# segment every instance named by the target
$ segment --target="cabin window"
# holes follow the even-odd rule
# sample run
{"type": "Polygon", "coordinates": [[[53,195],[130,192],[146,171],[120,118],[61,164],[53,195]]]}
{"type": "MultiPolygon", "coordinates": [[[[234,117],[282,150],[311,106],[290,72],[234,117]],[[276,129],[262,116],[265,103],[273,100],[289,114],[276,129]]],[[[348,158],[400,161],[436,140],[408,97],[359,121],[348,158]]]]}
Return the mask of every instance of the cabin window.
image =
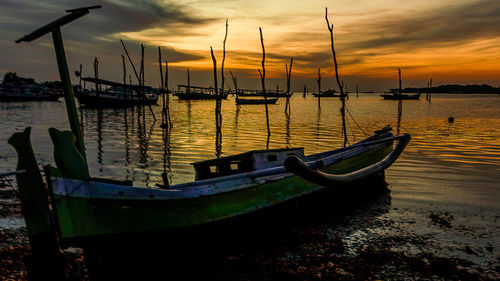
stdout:
{"type": "Polygon", "coordinates": [[[268,155],[267,158],[268,162],[272,162],[277,161],[277,155],[271,154],[273,155],[268,155]]]}
{"type": "Polygon", "coordinates": [[[210,172],[213,173],[217,173],[218,171],[218,167],[216,166],[210,166],[210,172]]]}
{"type": "Polygon", "coordinates": [[[238,162],[234,162],[230,164],[230,166],[231,170],[232,170],[234,171],[239,169],[239,164],[238,162]]]}

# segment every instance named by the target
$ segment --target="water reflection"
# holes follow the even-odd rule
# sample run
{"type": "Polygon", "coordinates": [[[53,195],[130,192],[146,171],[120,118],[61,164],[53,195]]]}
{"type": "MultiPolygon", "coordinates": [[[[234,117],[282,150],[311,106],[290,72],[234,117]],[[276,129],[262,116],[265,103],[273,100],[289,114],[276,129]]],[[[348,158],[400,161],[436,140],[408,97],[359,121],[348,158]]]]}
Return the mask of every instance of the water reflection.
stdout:
{"type": "Polygon", "coordinates": [[[215,114],[216,135],[215,138],[215,156],[220,159],[222,152],[222,114],[221,110],[222,102],[221,100],[216,100],[215,103],[216,103],[215,114]]]}
{"type": "Polygon", "coordinates": [[[103,150],[102,145],[103,147],[102,140],[102,125],[103,121],[102,110],[103,109],[99,108],[97,110],[97,156],[98,162],[100,165],[100,171],[102,171],[103,161],[103,150]]]}
{"type": "Polygon", "coordinates": [[[291,135],[290,132],[290,125],[291,111],[289,103],[289,98],[287,98],[287,103],[286,108],[288,108],[288,110],[285,110],[285,128],[286,126],[285,140],[286,148],[290,148],[291,135]]]}
{"type": "Polygon", "coordinates": [[[398,100],[398,109],[397,120],[397,124],[396,135],[400,135],[401,120],[402,116],[402,106],[403,102],[402,100],[398,100]]]}
{"type": "MultiPolygon", "coordinates": [[[[184,102],[173,99],[171,103],[173,127],[164,132],[160,122],[154,122],[147,108],[134,107],[126,109],[95,109],[83,108],[79,110],[87,151],[89,166],[93,175],[133,180],[135,185],[152,187],[162,181],[161,173],[166,171],[169,183],[174,184],[194,180],[194,173],[191,163],[216,157],[235,154],[255,149],[293,147],[304,147],[307,155],[341,147],[343,142],[340,132],[339,101],[335,99],[321,99],[321,106],[317,104],[318,99],[308,95],[304,98],[300,95],[290,98],[290,106],[295,109],[284,115],[286,102],[282,102],[268,108],[271,121],[272,139],[267,136],[264,106],[237,107],[232,96],[221,104],[221,115],[214,115],[214,101],[184,102]],[[223,116],[235,116],[223,120],[223,116]]],[[[498,142],[500,135],[500,97],[484,96],[434,95],[432,103],[413,101],[383,101],[378,96],[360,93],[358,99],[349,99],[349,113],[356,118],[357,124],[351,122],[353,132],[349,133],[350,143],[354,141],[353,136],[381,128],[390,123],[398,134],[412,132],[412,141],[398,163],[404,163],[404,158],[416,153],[463,166],[479,165],[500,168],[500,146],[498,142]],[[456,117],[453,125],[447,122],[449,116],[456,117]],[[403,105],[405,112],[404,121],[402,115],[403,105]]],[[[32,141],[37,157],[43,165],[52,163],[53,149],[47,131],[48,127],[67,129],[64,103],[10,103],[0,104],[1,125],[6,134],[0,134],[0,169],[11,170],[16,166],[16,155],[5,142],[9,134],[27,126],[33,126],[32,141]]],[[[162,106],[153,107],[157,114],[161,114],[162,106]]],[[[408,166],[414,168],[418,163],[408,166]]]]}
{"type": "MultiPolygon", "coordinates": [[[[128,119],[127,112],[128,112],[128,108],[124,108],[123,121],[124,119],[124,131],[125,157],[125,161],[124,166],[125,164],[126,175],[124,179],[129,180],[131,175],[129,165],[130,167],[130,143],[128,119]]],[[[133,115],[133,110],[132,113],[133,115]]]]}

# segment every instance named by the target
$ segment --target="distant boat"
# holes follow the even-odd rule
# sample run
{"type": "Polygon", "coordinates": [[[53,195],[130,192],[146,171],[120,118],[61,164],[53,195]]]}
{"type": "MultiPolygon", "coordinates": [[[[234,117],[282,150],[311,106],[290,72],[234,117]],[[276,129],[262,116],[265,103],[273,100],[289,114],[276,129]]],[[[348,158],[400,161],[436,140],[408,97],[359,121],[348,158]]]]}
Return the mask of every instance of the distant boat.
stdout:
{"type": "Polygon", "coordinates": [[[141,88],[140,86],[134,85],[127,85],[120,83],[99,79],[88,77],[90,78],[82,78],[83,81],[104,85],[109,87],[104,90],[97,91],[95,90],[83,90],[75,92],[75,96],[81,105],[88,107],[125,107],[137,105],[147,105],[156,104],[159,96],[158,94],[154,93],[152,88],[146,86],[141,88]],[[144,94],[140,94],[143,90],[144,94]]]}
{"type": "MultiPolygon", "coordinates": [[[[316,97],[341,97],[342,95],[337,93],[335,90],[329,90],[319,93],[313,93],[313,96],[316,97]]],[[[344,96],[347,96],[347,94],[344,94],[344,96]]]]}
{"type": "Polygon", "coordinates": [[[383,97],[384,100],[419,100],[421,94],[419,93],[411,95],[403,94],[391,93],[393,94],[382,94],[381,97],[383,97]]]}
{"type": "MultiPolygon", "coordinates": [[[[262,91],[263,90],[254,90],[242,89],[238,89],[238,95],[241,97],[263,97],[264,95],[262,91]]],[[[293,93],[287,93],[283,91],[266,91],[266,96],[269,97],[273,98],[278,97],[291,97],[293,93]]]]}
{"type": "Polygon", "coordinates": [[[180,100],[208,100],[223,99],[227,99],[229,92],[225,92],[221,95],[217,95],[213,87],[204,87],[185,85],[178,85],[178,91],[172,95],[176,96],[180,100]]]}
{"type": "Polygon", "coordinates": [[[279,98],[266,98],[268,99],[260,98],[244,98],[236,97],[235,101],[237,105],[238,104],[276,104],[279,98]]]}
{"type": "Polygon", "coordinates": [[[24,78],[20,77],[15,73],[9,72],[5,74],[3,81],[0,86],[0,101],[54,101],[58,100],[59,96],[58,94],[48,90],[47,88],[35,82],[34,79],[28,78],[24,78]]]}

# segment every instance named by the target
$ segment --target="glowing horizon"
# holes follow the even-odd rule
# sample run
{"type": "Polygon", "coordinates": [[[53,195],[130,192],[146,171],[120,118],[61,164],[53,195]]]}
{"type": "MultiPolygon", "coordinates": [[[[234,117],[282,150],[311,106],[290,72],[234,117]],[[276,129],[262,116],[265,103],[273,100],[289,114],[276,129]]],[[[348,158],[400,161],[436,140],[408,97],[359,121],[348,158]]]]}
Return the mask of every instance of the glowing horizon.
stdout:
{"type": "MultiPolygon", "coordinates": [[[[244,79],[257,79],[262,57],[258,27],[262,27],[266,52],[266,77],[278,79],[285,77],[284,65],[293,57],[293,79],[314,79],[320,66],[323,78],[334,76],[329,34],[325,20],[325,6],[329,6],[329,21],[334,24],[335,47],[341,76],[349,83],[374,83],[373,88],[383,89],[395,79],[398,67],[402,69],[407,83],[417,84],[432,78],[438,83],[485,83],[499,86],[500,68],[499,63],[500,49],[500,2],[492,0],[422,1],[407,3],[396,0],[376,1],[358,1],[355,5],[345,0],[333,2],[326,1],[294,2],[279,0],[268,3],[264,1],[185,1],[181,3],[159,0],[149,2],[105,0],[102,9],[63,30],[72,68],[81,63],[87,66],[95,55],[105,62],[103,71],[109,79],[118,79],[115,65],[120,65],[119,37],[135,48],[141,42],[147,46],[151,55],[157,53],[157,45],[166,50],[174,81],[182,80],[184,69],[189,68],[198,74],[201,82],[207,84],[213,67],[210,55],[210,46],[214,48],[219,68],[222,57],[222,45],[225,29],[225,18],[229,19],[225,69],[231,69],[244,79]]],[[[30,70],[27,74],[31,76],[57,79],[57,73],[39,69],[46,65],[53,65],[52,57],[40,58],[40,54],[51,53],[49,41],[40,41],[38,48],[24,46],[17,48],[34,51],[34,55],[18,50],[9,42],[3,42],[5,52],[0,58],[7,63],[0,66],[0,72],[30,70]]],[[[4,38],[15,38],[47,21],[46,16],[34,17],[31,22],[15,20],[7,14],[9,5],[29,7],[18,13],[32,14],[34,8],[59,16],[69,3],[40,4],[33,0],[6,0],[6,13],[0,15],[4,38]],[[15,26],[9,34],[9,24],[15,26]]],[[[150,73],[152,85],[157,83],[157,58],[148,57],[146,74],[150,73]]]]}

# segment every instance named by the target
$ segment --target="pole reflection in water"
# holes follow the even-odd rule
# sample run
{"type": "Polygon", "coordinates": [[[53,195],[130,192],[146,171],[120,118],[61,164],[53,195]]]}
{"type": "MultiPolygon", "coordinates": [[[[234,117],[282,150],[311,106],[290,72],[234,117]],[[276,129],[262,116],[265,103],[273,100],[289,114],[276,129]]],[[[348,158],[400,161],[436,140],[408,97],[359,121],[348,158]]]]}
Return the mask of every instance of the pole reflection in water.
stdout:
{"type": "MultiPolygon", "coordinates": [[[[138,148],[140,156],[139,162],[144,165],[141,166],[145,171],[149,167],[149,163],[148,152],[150,140],[153,132],[154,127],[156,123],[156,119],[153,119],[148,133],[146,130],[147,126],[146,121],[145,114],[146,116],[146,111],[144,107],[139,107],[140,109],[138,113],[138,129],[137,133],[138,141],[138,148]]],[[[145,172],[145,182],[149,187],[150,179],[150,173],[145,172]]]]}
{"type": "Polygon", "coordinates": [[[215,148],[215,157],[220,158],[222,154],[222,121],[221,104],[221,100],[217,98],[216,103],[215,117],[216,127],[215,148]]]}
{"type": "Polygon", "coordinates": [[[129,180],[130,178],[130,151],[129,146],[130,144],[129,131],[127,111],[127,108],[124,108],[124,121],[125,141],[125,160],[126,176],[126,180],[129,180]]]}
{"type": "MultiPolygon", "coordinates": [[[[290,148],[291,142],[290,125],[291,114],[291,110],[290,107],[287,108],[289,109],[285,111],[285,128],[286,126],[285,140],[286,148],[290,148]]],[[[289,106],[289,104],[287,105],[289,106]]]]}
{"type": "Polygon", "coordinates": [[[192,117],[191,111],[192,107],[191,100],[187,100],[186,103],[187,109],[186,107],[187,117],[187,126],[188,140],[191,141],[192,133],[191,129],[192,117]]]}
{"type": "Polygon", "coordinates": [[[103,142],[102,131],[102,121],[103,123],[102,109],[98,107],[97,112],[97,152],[98,157],[97,158],[100,165],[100,167],[99,171],[102,172],[103,168],[103,145],[102,140],[103,142]]]}
{"type": "Polygon", "coordinates": [[[235,118],[234,124],[234,128],[233,130],[235,139],[237,138],[239,127],[239,115],[241,107],[241,105],[237,104],[236,103],[235,118]]]}
{"type": "Polygon", "coordinates": [[[163,180],[163,186],[169,186],[172,182],[171,158],[171,130],[172,126],[166,126],[168,127],[162,129],[163,149],[163,172],[162,176],[163,180]]]}
{"type": "MultiPolygon", "coordinates": [[[[316,126],[316,133],[315,142],[317,146],[319,143],[320,134],[321,126],[320,128],[321,122],[321,107],[319,101],[318,103],[317,111],[316,126]]],[[[318,99],[319,100],[319,96],[318,99]]]]}
{"type": "Polygon", "coordinates": [[[397,122],[397,126],[396,135],[398,135],[399,137],[401,123],[402,113],[402,101],[401,98],[398,102],[398,111],[397,122]]]}

